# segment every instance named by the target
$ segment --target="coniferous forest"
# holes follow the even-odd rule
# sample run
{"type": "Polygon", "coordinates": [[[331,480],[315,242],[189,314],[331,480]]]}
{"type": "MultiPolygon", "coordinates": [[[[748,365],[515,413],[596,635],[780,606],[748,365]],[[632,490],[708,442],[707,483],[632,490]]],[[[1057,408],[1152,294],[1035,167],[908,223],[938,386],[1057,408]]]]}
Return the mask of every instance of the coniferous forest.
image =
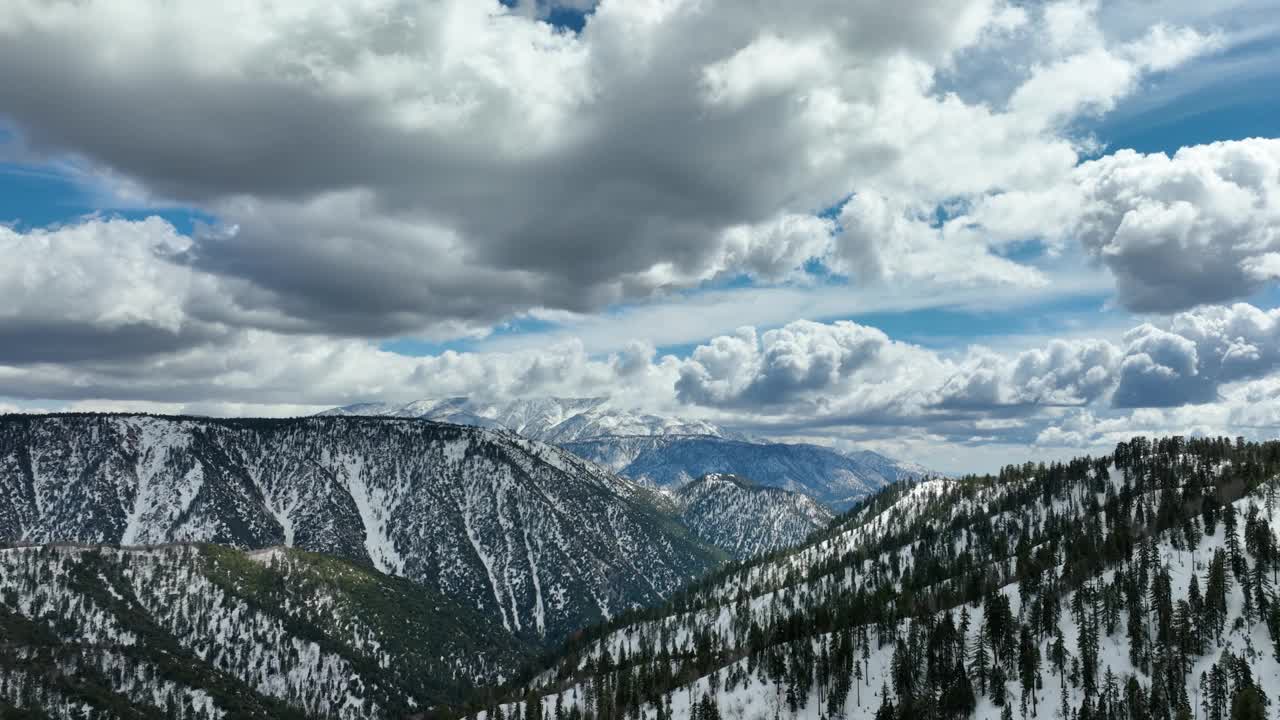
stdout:
{"type": "Polygon", "coordinates": [[[6,717],[100,718],[135,717],[502,718],[506,720],[664,720],[668,718],[906,719],[1227,720],[1280,716],[1280,443],[1172,437],[1121,442],[1110,455],[1005,467],[999,474],[898,483],[858,503],[795,547],[725,564],[656,605],[627,609],[552,646],[519,643],[481,619],[474,608],[357,562],[279,548],[254,552],[182,543],[152,547],[85,545],[16,546],[0,552],[0,709],[6,717]]]}
{"type": "Polygon", "coordinates": [[[475,717],[531,718],[876,718],[1062,718],[1066,720],[1216,720],[1274,717],[1280,709],[1280,605],[1277,601],[1280,443],[1172,437],[1121,442],[1110,456],[1006,467],[997,475],[899,485],[856,506],[796,549],[725,568],[689,587],[662,608],[629,614],[579,635],[503,691],[494,691],[475,708],[475,717]]]}

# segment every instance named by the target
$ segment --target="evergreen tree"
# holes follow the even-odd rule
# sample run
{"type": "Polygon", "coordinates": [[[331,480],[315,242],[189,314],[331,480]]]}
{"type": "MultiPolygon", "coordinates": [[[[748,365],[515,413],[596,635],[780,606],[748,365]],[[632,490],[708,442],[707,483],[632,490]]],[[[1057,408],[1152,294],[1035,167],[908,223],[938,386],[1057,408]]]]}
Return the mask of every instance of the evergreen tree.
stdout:
{"type": "Polygon", "coordinates": [[[1265,700],[1261,692],[1255,687],[1249,686],[1243,688],[1236,692],[1232,699],[1230,714],[1230,720],[1266,720],[1265,700]]]}

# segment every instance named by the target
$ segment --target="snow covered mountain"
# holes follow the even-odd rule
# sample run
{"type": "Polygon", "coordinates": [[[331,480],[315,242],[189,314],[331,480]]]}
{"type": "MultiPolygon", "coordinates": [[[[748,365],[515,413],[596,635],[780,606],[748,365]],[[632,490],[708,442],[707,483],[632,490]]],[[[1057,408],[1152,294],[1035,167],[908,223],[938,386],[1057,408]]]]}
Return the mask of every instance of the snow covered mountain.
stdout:
{"type": "Polygon", "coordinates": [[[797,545],[815,531],[827,526],[833,518],[832,511],[805,495],[776,488],[757,485],[746,479],[731,475],[708,474],[679,488],[674,494],[684,523],[696,536],[717,547],[723,548],[740,560],[797,545]]]}
{"type": "Polygon", "coordinates": [[[1253,444],[1221,438],[1148,440],[1138,437],[1104,458],[1081,458],[1064,464],[1011,466],[995,476],[901,484],[864,501],[795,551],[762,558],[712,574],[660,609],[584,632],[543,669],[509,690],[506,716],[538,703],[548,716],[558,709],[661,720],[692,717],[925,718],[1265,718],[1280,699],[1280,601],[1274,586],[1280,570],[1280,442],[1253,444]]]}
{"type": "Polygon", "coordinates": [[[871,451],[845,453],[815,445],[759,442],[706,422],[648,414],[620,408],[604,398],[549,398],[518,400],[499,404],[480,403],[465,398],[419,401],[403,405],[368,403],[336,408],[321,415],[410,417],[491,428],[505,428],[536,440],[556,444],[630,479],[663,487],[677,487],[711,472],[747,477],[760,484],[801,492],[831,507],[841,510],[890,483],[936,475],[921,466],[900,462],[871,451]]]}
{"type": "Polygon", "coordinates": [[[207,541],[246,549],[285,545],[342,557],[418,583],[475,610],[509,635],[535,642],[554,641],[591,622],[659,601],[719,562],[722,555],[694,539],[663,507],[670,502],[655,491],[618,477],[567,452],[508,432],[409,420],[341,417],[282,420],[219,420],[141,416],[59,415],[0,417],[0,534],[0,538],[33,543],[67,542],[134,545],[207,541]]]}
{"type": "Polygon", "coordinates": [[[647,436],[598,438],[562,444],[564,448],[629,478],[663,487],[676,487],[709,473],[731,474],[749,478],[760,484],[802,493],[838,510],[847,508],[857,501],[894,482],[920,479],[930,473],[919,466],[904,464],[870,451],[847,455],[817,445],[752,442],[703,436],[647,436]]]}
{"type": "Polygon", "coordinates": [[[386,576],[369,567],[323,556],[279,548],[250,552],[215,546],[172,545],[144,550],[53,546],[0,549],[0,717],[227,718],[349,718],[406,717],[434,704],[459,702],[461,690],[475,682],[495,682],[532,651],[470,607],[406,580],[386,576]]]}
{"type": "Polygon", "coordinates": [[[505,428],[539,441],[558,444],[599,437],[627,436],[702,435],[717,437],[739,437],[710,423],[639,412],[614,406],[608,398],[551,398],[518,399],[503,403],[482,403],[462,396],[440,400],[420,400],[403,405],[366,403],[332,409],[320,415],[367,416],[382,416],[414,418],[491,428],[505,428]]]}

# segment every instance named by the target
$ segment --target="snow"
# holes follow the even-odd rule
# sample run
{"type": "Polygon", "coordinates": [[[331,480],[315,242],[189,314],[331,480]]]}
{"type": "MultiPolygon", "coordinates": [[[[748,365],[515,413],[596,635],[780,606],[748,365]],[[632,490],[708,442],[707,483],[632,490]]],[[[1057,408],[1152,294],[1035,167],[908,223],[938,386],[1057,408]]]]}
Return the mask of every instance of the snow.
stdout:
{"type": "Polygon", "coordinates": [[[246,555],[250,560],[264,565],[269,565],[277,563],[286,556],[283,548],[277,547],[263,549],[247,552],[246,555]]]}
{"type": "Polygon", "coordinates": [[[120,543],[126,545],[144,544],[157,541],[148,534],[157,522],[168,523],[183,517],[197,496],[204,480],[202,467],[197,463],[192,465],[177,484],[169,485],[156,480],[163,476],[174,454],[187,448],[189,437],[180,424],[153,418],[138,418],[131,425],[138,435],[138,450],[143,454],[135,475],[136,483],[133,502],[120,543]]]}
{"type": "Polygon", "coordinates": [[[504,427],[527,437],[545,442],[564,443],[605,436],[703,435],[721,437],[734,437],[712,423],[640,412],[614,406],[607,398],[550,398],[515,399],[505,403],[486,403],[465,398],[424,399],[397,406],[374,403],[357,404],[325,411],[322,415],[374,415],[417,418],[487,427],[504,427]]]}
{"type": "Polygon", "coordinates": [[[405,563],[389,536],[388,526],[392,512],[388,504],[389,498],[382,488],[369,488],[361,459],[348,456],[340,460],[347,489],[355,504],[365,530],[365,547],[375,567],[385,573],[402,575],[405,563]]]}

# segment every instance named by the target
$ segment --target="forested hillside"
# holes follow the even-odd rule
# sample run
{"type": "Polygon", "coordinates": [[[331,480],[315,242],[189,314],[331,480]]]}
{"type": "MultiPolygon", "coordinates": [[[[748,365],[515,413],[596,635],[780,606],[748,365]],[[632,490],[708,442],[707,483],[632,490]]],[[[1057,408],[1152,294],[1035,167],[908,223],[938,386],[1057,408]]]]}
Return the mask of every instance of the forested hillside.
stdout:
{"type": "Polygon", "coordinates": [[[1008,467],[998,475],[896,486],[852,509],[804,547],[728,568],[692,586],[662,609],[635,613],[584,634],[479,716],[624,718],[959,718],[1059,717],[1073,720],[1272,717],[1280,706],[1280,605],[1275,594],[1279,569],[1277,500],[1280,443],[1255,444],[1225,439],[1137,438],[1106,457],[1008,467]]]}
{"type": "Polygon", "coordinates": [[[406,717],[442,703],[456,703],[469,685],[504,680],[504,672],[530,650],[473,609],[415,584],[347,561],[279,547],[250,553],[217,546],[174,545],[138,550],[65,546],[20,547],[0,550],[0,716],[91,718],[345,718],[406,717]]]}

